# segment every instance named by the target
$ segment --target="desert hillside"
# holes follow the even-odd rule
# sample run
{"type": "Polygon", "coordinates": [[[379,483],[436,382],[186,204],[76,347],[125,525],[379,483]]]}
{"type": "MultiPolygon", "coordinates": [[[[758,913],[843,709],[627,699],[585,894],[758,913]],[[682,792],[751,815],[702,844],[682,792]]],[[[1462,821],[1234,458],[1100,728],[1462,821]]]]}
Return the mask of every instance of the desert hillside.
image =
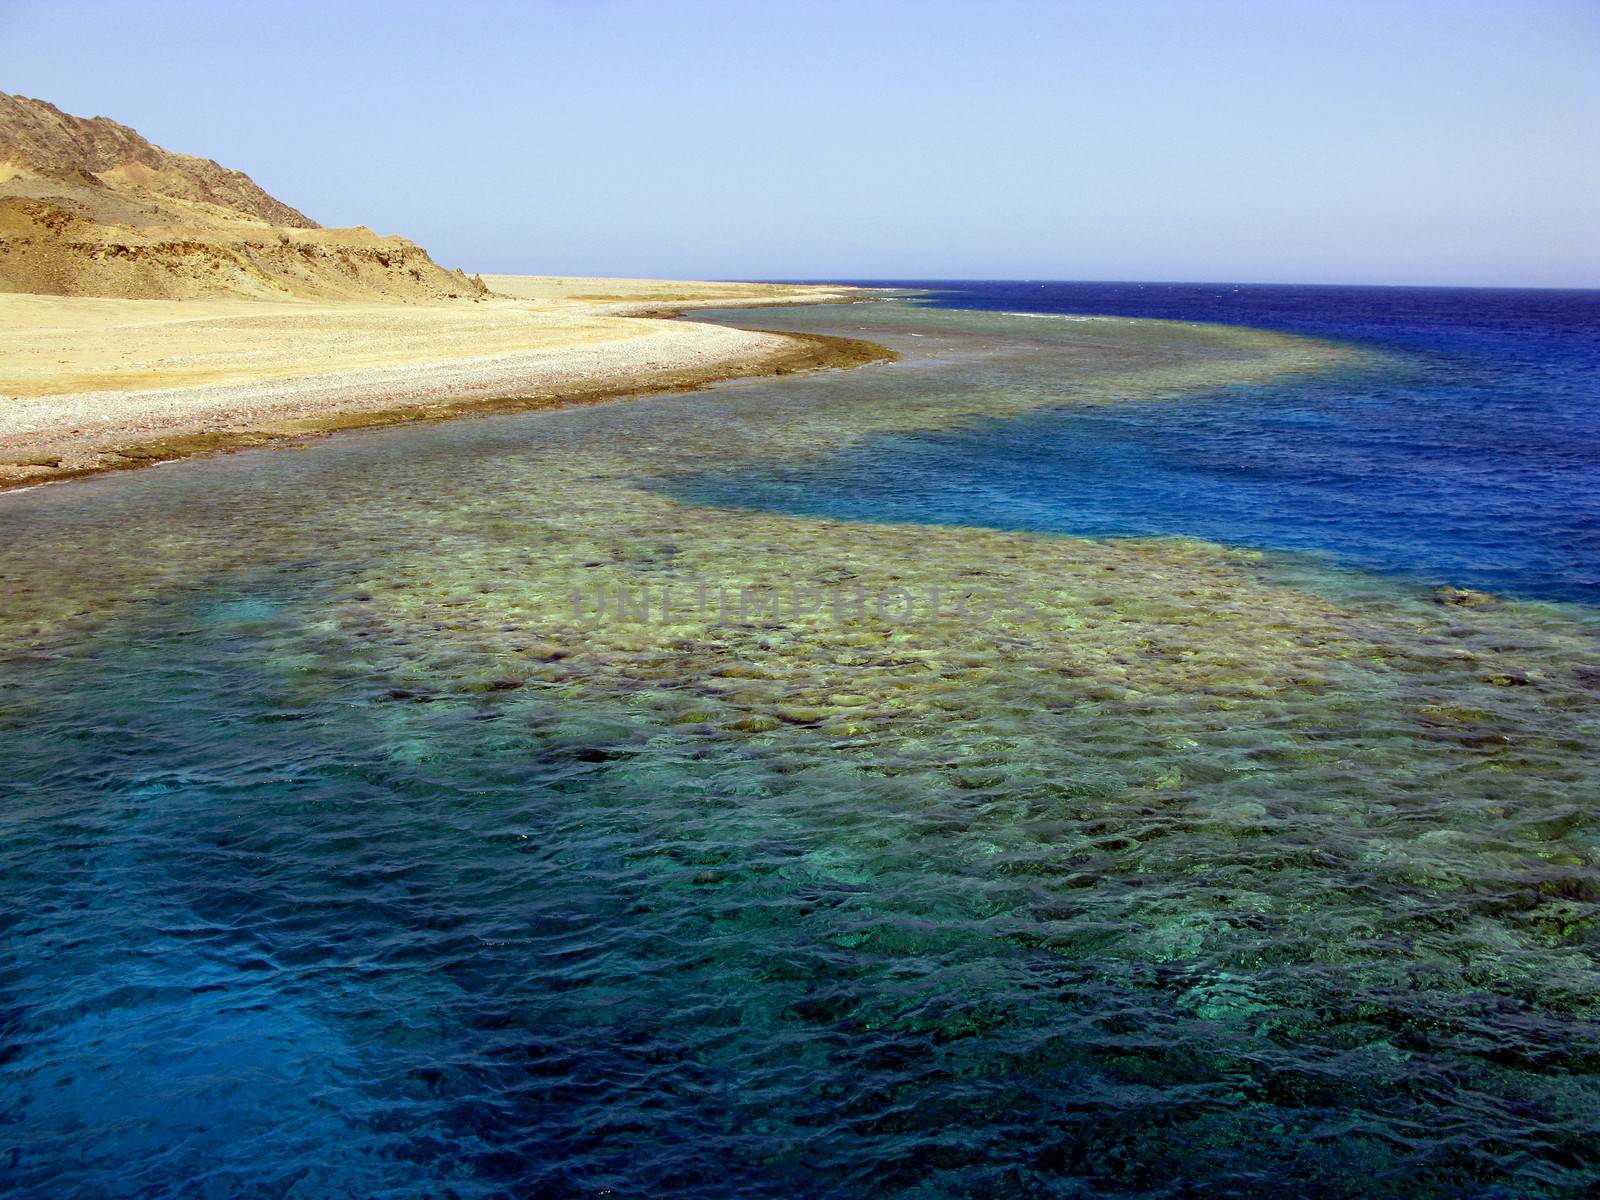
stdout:
{"type": "Polygon", "coordinates": [[[146,299],[217,297],[428,300],[485,295],[481,282],[441,267],[418,245],[399,237],[381,237],[364,228],[322,229],[305,215],[267,194],[245,174],[206,159],[165,151],[127,127],[104,117],[75,118],[47,102],[0,93],[0,291],[146,299]]]}

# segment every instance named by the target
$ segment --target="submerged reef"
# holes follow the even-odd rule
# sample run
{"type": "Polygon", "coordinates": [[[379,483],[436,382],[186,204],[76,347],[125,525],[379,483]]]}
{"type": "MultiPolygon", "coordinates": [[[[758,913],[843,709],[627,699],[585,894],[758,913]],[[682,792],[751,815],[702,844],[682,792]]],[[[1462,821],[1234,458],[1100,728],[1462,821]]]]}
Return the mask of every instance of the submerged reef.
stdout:
{"type": "MultiPolygon", "coordinates": [[[[286,1084],[221,1106],[260,1141],[220,1153],[222,1179],[340,1143],[330,1186],[713,1195],[1266,1195],[1289,1183],[1325,1196],[1573,1195],[1600,1170],[1600,899],[1594,807],[1600,706],[1594,614],[1577,606],[1495,601],[1189,539],[1096,540],[975,528],[834,521],[685,502],[683,478],[833,450],[862,438],[1066,403],[1151,403],[1217,382],[1343,369],[1356,351],[1273,334],[1159,322],[1030,320],[887,305],[771,318],[890,344],[904,357],[851,372],[621,404],[353,436],[292,455],[258,453],[10,498],[1,563],[0,747],[29,799],[4,814],[8,901],[28,905],[5,961],[17,1051],[1,1069],[10,1125],[54,1135],[119,1118],[50,1090],[75,1054],[80,1078],[110,1078],[160,1047],[110,1052],[105,1027],[137,1018],[156,1031],[179,973],[307,1024],[247,1032],[290,1060],[331,1064],[316,1112],[286,1084]],[[175,929],[193,929],[181,964],[148,956],[175,929]],[[117,992],[132,954],[146,993],[117,992]]],[[[134,1160],[137,1185],[155,1188],[181,1152],[134,1160]]]]}

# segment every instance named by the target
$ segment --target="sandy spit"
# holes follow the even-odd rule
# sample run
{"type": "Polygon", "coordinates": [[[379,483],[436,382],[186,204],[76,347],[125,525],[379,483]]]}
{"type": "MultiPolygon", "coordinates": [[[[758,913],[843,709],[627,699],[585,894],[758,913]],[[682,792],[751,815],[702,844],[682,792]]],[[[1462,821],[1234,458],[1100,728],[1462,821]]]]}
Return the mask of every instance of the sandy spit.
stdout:
{"type": "Polygon", "coordinates": [[[724,379],[862,364],[892,356],[880,347],[844,339],[735,330],[665,315],[709,305],[824,303],[865,297],[846,289],[642,281],[493,276],[494,301],[430,305],[92,300],[41,296],[0,296],[0,374],[0,490],[348,429],[478,413],[516,411],[697,387],[724,379]]]}

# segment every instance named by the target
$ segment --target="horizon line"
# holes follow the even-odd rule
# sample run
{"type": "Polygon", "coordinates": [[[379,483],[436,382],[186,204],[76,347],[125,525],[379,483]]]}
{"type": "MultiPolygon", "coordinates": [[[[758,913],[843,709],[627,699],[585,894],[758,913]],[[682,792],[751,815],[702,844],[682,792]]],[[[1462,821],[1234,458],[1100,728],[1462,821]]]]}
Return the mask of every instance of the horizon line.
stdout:
{"type": "Polygon", "coordinates": [[[758,277],[730,278],[719,281],[733,283],[832,284],[863,286],[936,283],[955,284],[991,283],[1035,283],[1043,286],[1054,284],[1137,286],[1258,287],[1413,290],[1536,291],[1590,293],[1600,292],[1600,283],[1590,286],[1491,284],[1309,283],[1281,281],[1110,279],[979,276],[961,277],[814,276],[810,277],[758,277]]]}

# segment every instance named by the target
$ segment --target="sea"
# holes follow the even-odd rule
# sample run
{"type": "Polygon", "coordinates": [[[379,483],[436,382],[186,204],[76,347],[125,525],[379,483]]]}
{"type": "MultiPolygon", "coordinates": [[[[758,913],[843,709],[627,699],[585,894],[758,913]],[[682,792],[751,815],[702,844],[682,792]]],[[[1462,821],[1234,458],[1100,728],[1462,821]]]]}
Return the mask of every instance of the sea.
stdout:
{"type": "Polygon", "coordinates": [[[897,436],[768,480],[765,490],[729,480],[729,497],[839,517],[971,524],[1102,537],[1176,535],[1320,556],[1361,568],[1533,597],[1600,603],[1600,291],[1204,284],[874,280],[864,285],[903,288],[933,308],[1057,317],[1100,315],[1239,325],[1332,339],[1372,351],[1360,369],[1199,392],[1158,408],[1065,406],[931,436],[897,436]]]}
{"type": "Polygon", "coordinates": [[[780,1198],[1580,1197],[1600,1183],[1600,292],[895,280],[887,302],[713,313],[696,319],[876,341],[898,361],[640,399],[343,435],[0,494],[0,1195],[7,1197],[587,1197],[780,1198]]]}

